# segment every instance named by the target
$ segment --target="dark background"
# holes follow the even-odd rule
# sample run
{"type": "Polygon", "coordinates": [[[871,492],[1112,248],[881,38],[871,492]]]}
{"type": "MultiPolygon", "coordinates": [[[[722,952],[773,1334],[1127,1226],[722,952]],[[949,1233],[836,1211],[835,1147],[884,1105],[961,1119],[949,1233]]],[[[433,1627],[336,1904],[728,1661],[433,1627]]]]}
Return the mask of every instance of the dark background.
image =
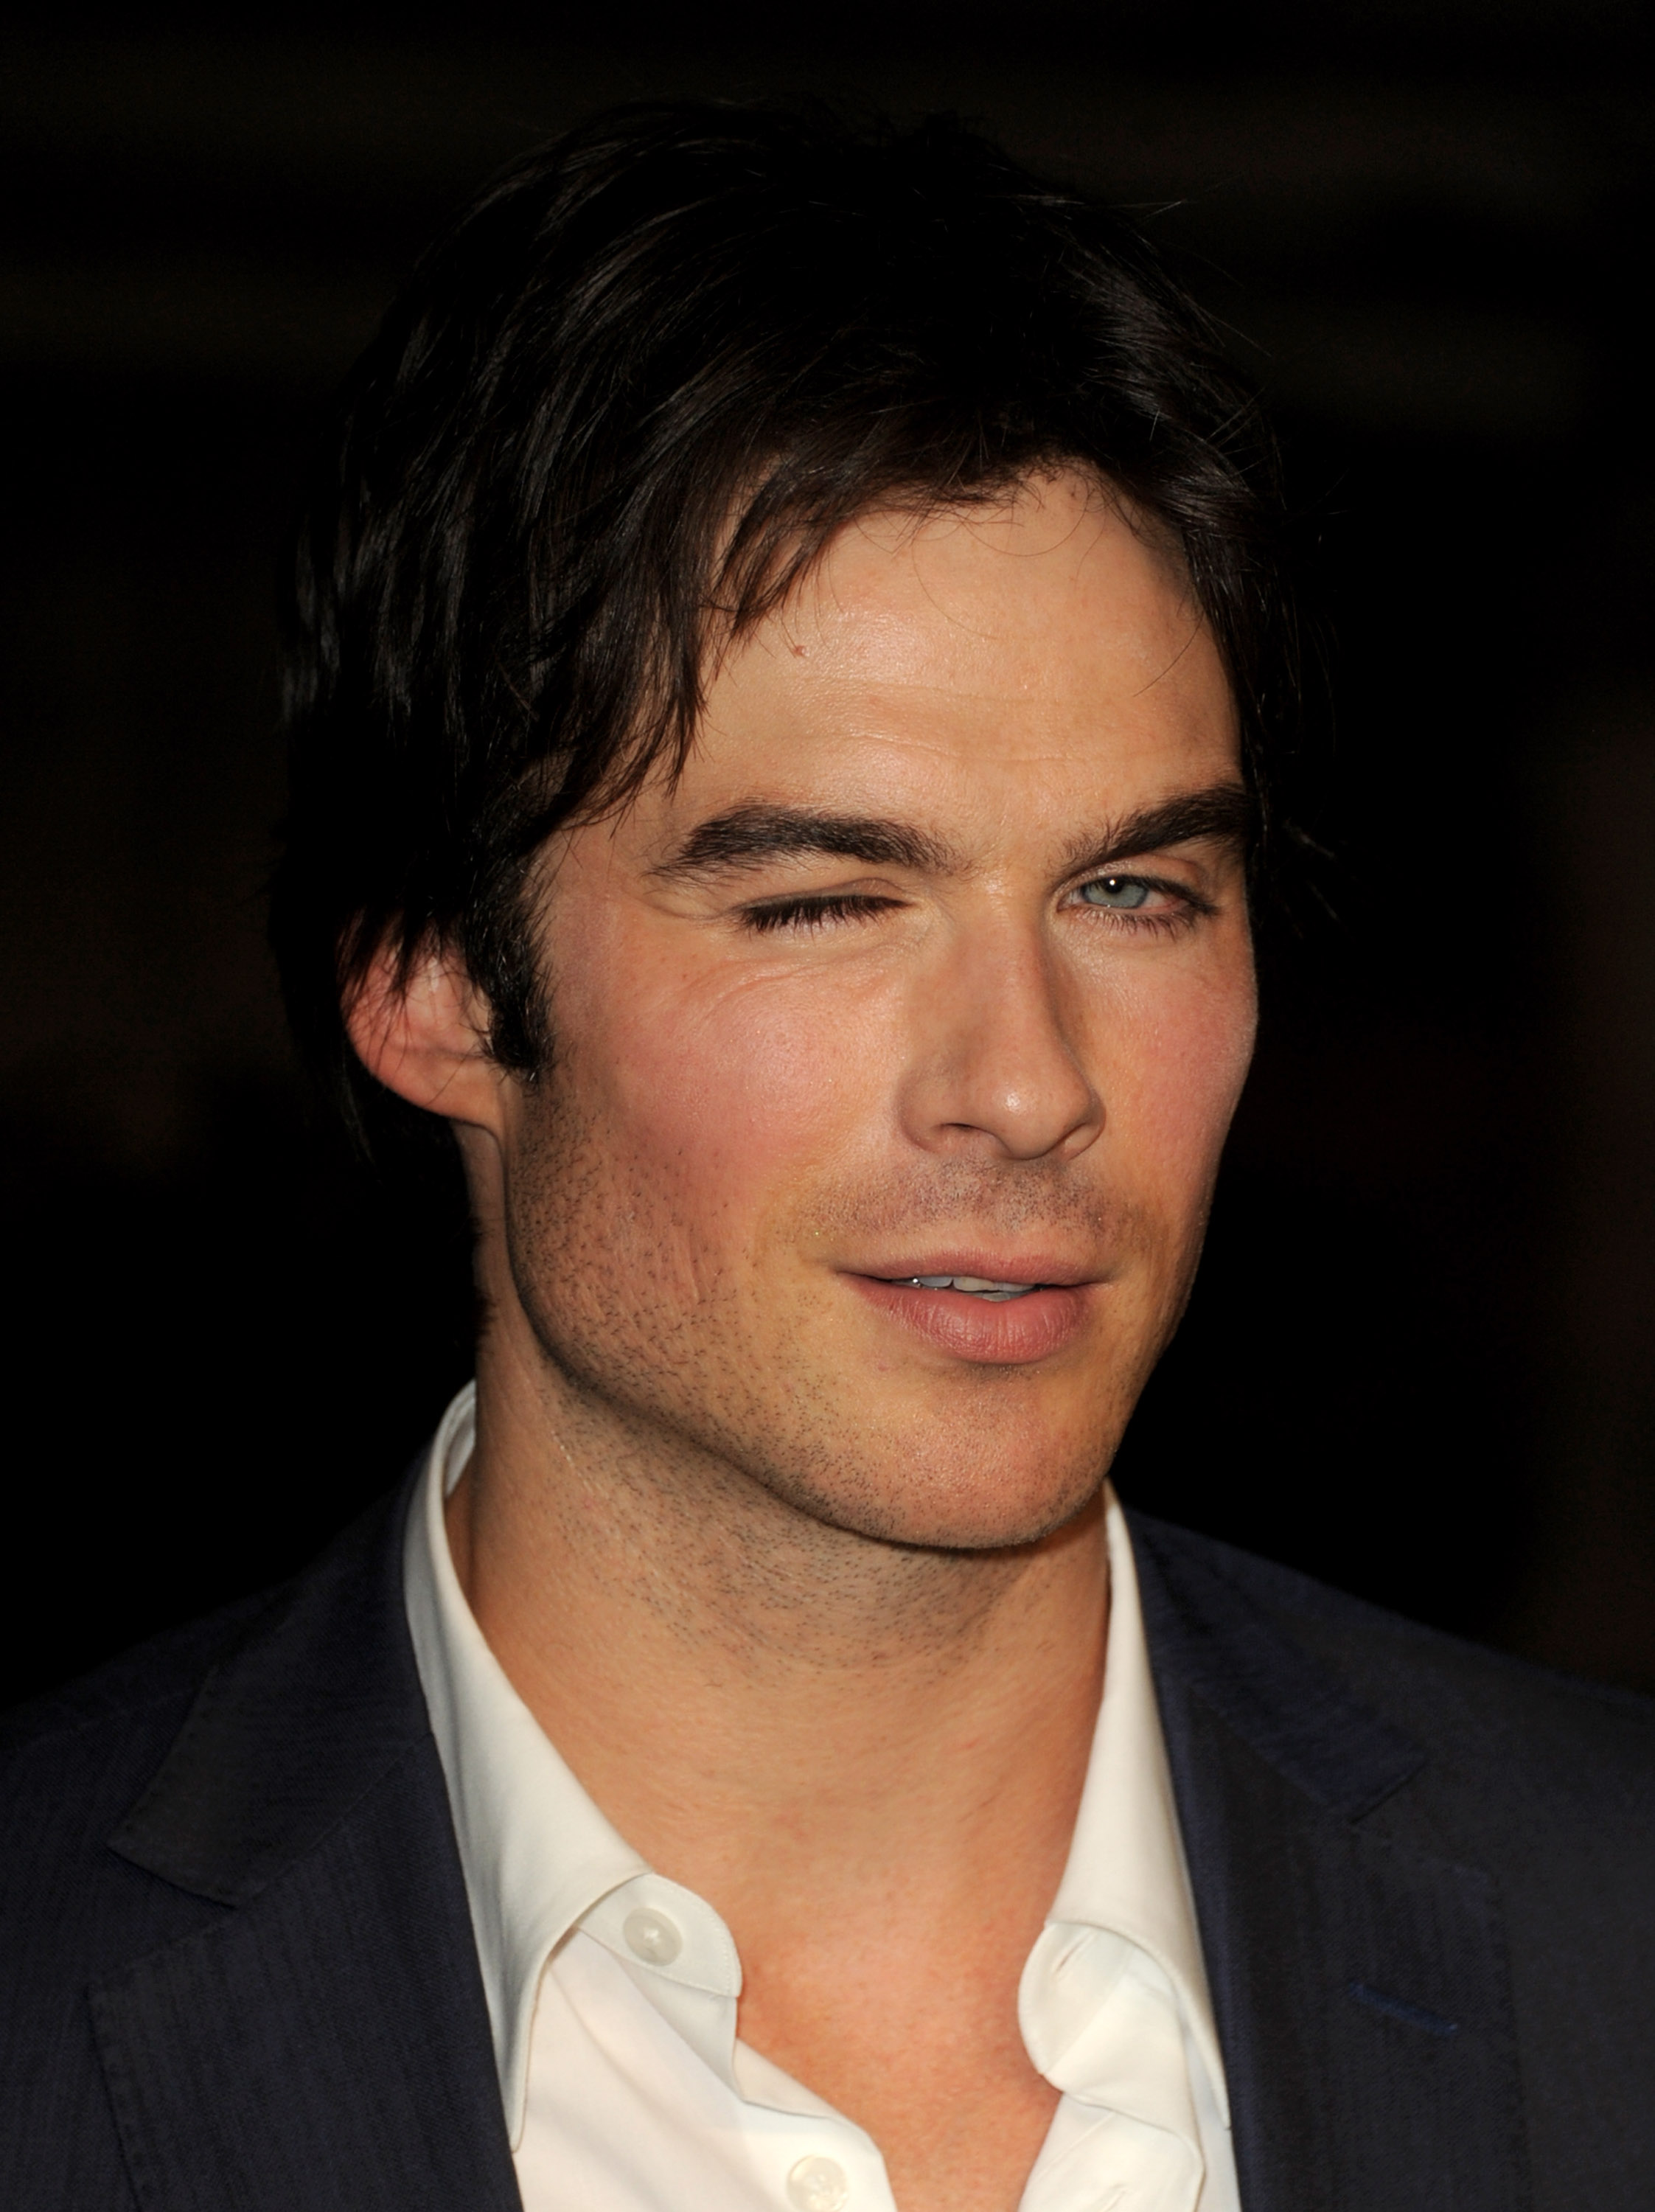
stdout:
{"type": "Polygon", "coordinates": [[[1644,319],[1655,156],[1649,45],[1633,8],[1585,0],[1325,0],[1314,6],[886,4],[879,8],[327,11],[10,15],[0,31],[0,431],[2,434],[0,1223],[3,1223],[7,1567],[0,1703],[294,1565],[403,1464],[466,1370],[464,1268],[435,1221],[349,1168],[306,1119],[262,943],[260,896],[281,801],[273,707],[276,588],[304,453],[328,395],[424,239],[502,161],[597,104],[640,93],[816,91],[900,114],[950,106],[1144,216],[1271,394],[1332,655],[1339,716],[1323,798],[1340,857],[1339,921],[1281,964],[1193,1309],[1130,1435],[1117,1477],[1127,1496],[1429,1620],[1590,1673],[1655,1688],[1655,655],[1647,615],[1654,505],[1644,319]]]}

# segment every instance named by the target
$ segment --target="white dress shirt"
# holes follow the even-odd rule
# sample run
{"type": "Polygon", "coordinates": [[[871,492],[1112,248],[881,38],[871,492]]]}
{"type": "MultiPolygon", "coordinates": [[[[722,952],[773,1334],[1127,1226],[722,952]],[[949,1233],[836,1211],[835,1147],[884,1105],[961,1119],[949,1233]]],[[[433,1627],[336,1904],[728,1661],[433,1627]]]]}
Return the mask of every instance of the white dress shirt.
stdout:
{"type": "MultiPolygon", "coordinates": [[[[880,2149],[864,2130],[737,2038],[741,1961],[727,1926],[704,1899],[652,1872],[592,1803],[507,1680],[471,1614],[451,1563],[442,1506],[473,1449],[475,1399],[470,1387],[452,1403],[438,1432],[408,1527],[404,1589],[415,1656],[447,1784],[488,2001],[505,2114],[525,2212],[896,2212],[880,2149]]],[[[1106,1499],[1111,1595],[1104,1693],[1070,1856],[1057,1897],[1021,1977],[1018,2017],[1031,2060],[1062,2097],[1021,2197],[1021,2212],[1239,2212],[1225,2087],[1142,1626],[1131,1541],[1112,1492],[1106,1499]]]]}

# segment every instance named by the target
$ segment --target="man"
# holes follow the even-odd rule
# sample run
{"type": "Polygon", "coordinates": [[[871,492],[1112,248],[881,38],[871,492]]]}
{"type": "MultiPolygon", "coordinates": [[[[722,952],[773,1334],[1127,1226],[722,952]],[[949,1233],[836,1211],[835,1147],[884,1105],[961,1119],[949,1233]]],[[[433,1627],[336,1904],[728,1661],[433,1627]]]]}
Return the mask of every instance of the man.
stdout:
{"type": "Polygon", "coordinates": [[[15,2208],[436,2207],[1052,2212],[1647,2206],[1655,2186],[1655,1717],[1641,1700],[1548,1676],[1413,1627],[1228,1549],[1121,1513],[1108,1462],[1185,1298],[1255,1021],[1250,908],[1267,864],[1292,660],[1265,455],[1197,315],[1128,233],[951,127],[866,143],[808,117],[670,107],[605,119],[507,175],[424,264],[357,377],[301,564],[292,827],[276,924],[299,1030],[361,1124],[397,1109],[454,1133],[476,1224],[478,1371],[404,1487],[290,1588],[146,1649],[21,1720],[6,1767],[14,1957],[3,2195],[15,2208]]]}

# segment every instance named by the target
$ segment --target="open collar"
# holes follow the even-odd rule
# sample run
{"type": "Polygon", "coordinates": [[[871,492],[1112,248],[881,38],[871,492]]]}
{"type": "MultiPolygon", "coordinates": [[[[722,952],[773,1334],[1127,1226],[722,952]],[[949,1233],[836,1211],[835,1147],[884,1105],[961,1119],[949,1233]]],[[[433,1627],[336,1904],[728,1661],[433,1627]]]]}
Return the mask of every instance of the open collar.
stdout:
{"type": "MultiPolygon", "coordinates": [[[[650,1871],[606,1819],[534,1719],[484,1638],[453,1571],[442,1505],[468,1463],[475,1441],[475,1388],[468,1385],[452,1402],[436,1433],[408,1517],[405,1552],[407,1601],[413,1645],[449,1788],[490,2015],[503,2106],[513,2144],[522,2131],[537,1989],[548,1956],[603,1897],[650,1871]]],[[[1088,1933],[1123,1938],[1144,1951],[1168,1979],[1179,2028],[1192,2041],[1221,2128],[1227,2118],[1223,2077],[1144,1641],[1131,1542],[1112,1491],[1106,1498],[1111,1599],[1104,1693],[1071,1847],[1046,1928],[1023,1973],[1019,2008],[1027,2045],[1044,2072],[1083,2097],[1096,2089],[1081,2055],[1097,2047],[1082,2032],[1103,2007],[1119,1946],[1085,1942],[1088,1933]]],[[[730,1934],[704,1901],[681,1893],[680,1925],[699,1930],[710,1920],[730,1954],[721,1987],[740,1987],[730,1934]]],[[[1171,2068],[1147,2068],[1149,2078],[1185,2074],[1183,2050],[1171,2068]]],[[[1195,2124],[1181,2106],[1179,2124],[1188,2133],[1195,2124]]]]}
{"type": "Polygon", "coordinates": [[[600,1899],[651,1870],[593,1803],[509,1680],[470,1610],[454,1570],[444,1521],[443,1501],[470,1460],[475,1437],[475,1387],[468,1384],[451,1403],[434,1437],[408,1516],[404,1556],[406,1602],[414,1650],[448,1788],[490,2016],[500,2087],[510,2139],[516,2145],[523,2127],[533,2017],[542,1972],[550,1952],[600,1899]]]}
{"type": "MultiPolygon", "coordinates": [[[[365,2212],[505,2212],[518,2204],[464,1884],[407,1626],[402,1579],[405,1492],[372,1513],[260,1616],[213,1670],[161,1769],[111,1841],[128,1863],[203,1900],[200,1926],[111,1974],[91,1992],[94,2019],[114,2110],[143,2212],[289,2212],[295,2203],[365,2212]]],[[[1488,1876],[1377,1832],[1371,1816],[1428,1771],[1424,1751],[1352,1695],[1327,1663],[1300,1648],[1214,1546],[1131,1516],[1144,1624],[1231,2100],[1242,2203],[1249,2212],[1394,2212],[1394,2206],[1519,2212],[1529,2197],[1500,1914],[1488,1876]]]]}

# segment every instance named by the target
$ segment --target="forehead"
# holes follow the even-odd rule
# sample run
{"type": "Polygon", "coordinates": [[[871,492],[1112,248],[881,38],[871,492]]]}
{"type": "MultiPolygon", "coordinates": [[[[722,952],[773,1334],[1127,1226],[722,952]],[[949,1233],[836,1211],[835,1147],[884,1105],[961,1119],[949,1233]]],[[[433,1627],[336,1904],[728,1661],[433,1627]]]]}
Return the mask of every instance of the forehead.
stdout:
{"type": "Polygon", "coordinates": [[[1031,483],[997,505],[930,515],[871,514],[842,530],[784,606],[727,650],[709,681],[704,720],[682,781],[664,803],[674,823],[735,797],[904,806],[920,814],[1072,811],[1073,802],[1119,806],[1217,781],[1235,769],[1238,737],[1229,687],[1216,647],[1181,576],[1098,486],[1067,475],[1031,483]]]}

